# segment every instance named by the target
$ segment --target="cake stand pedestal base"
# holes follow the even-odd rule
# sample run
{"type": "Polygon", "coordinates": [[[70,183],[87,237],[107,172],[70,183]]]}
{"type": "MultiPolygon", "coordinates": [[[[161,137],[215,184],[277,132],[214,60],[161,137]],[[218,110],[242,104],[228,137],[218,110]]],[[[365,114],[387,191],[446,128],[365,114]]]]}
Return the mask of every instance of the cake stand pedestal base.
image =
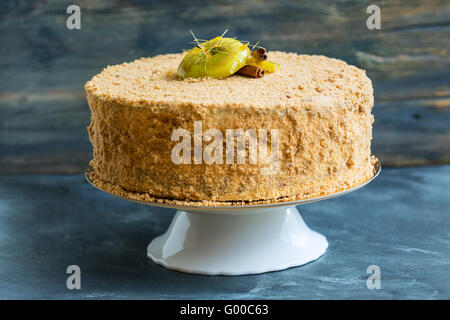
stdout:
{"type": "MultiPolygon", "coordinates": [[[[156,201],[155,202],[139,200],[118,196],[123,199],[147,205],[170,208],[178,210],[168,230],[162,235],[154,239],[147,248],[147,254],[154,262],[162,265],[167,268],[190,273],[213,275],[235,275],[254,274],[285,269],[290,267],[302,265],[315,260],[325,253],[328,243],[325,237],[309,229],[302,219],[295,206],[306,204],[333,198],[352,192],[361,188],[377,177],[381,169],[380,163],[376,159],[372,178],[361,184],[342,191],[313,198],[302,199],[288,202],[275,202],[267,204],[247,204],[239,206],[213,206],[173,204],[156,201]]],[[[103,191],[110,192],[95,185],[90,179],[93,168],[88,167],[85,174],[86,179],[95,187],[103,191]]]]}
{"type": "Polygon", "coordinates": [[[302,265],[315,260],[325,253],[328,243],[324,236],[309,229],[294,206],[286,207],[273,207],[253,209],[215,210],[197,212],[193,211],[178,211],[166,232],[152,241],[147,248],[147,254],[154,262],[162,265],[167,268],[190,273],[213,275],[235,275],[254,274],[285,269],[290,267],[302,265]]]}

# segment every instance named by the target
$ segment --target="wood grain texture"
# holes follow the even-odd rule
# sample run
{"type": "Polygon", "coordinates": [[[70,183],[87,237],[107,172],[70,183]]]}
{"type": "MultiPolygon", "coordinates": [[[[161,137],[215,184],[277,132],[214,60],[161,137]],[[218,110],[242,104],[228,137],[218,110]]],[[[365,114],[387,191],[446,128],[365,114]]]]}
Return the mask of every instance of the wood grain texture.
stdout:
{"type": "Polygon", "coordinates": [[[0,172],[81,172],[91,157],[91,149],[86,130],[90,116],[83,90],[84,83],[105,66],[132,60],[139,57],[179,51],[190,46],[189,28],[201,38],[210,38],[229,28],[230,35],[253,42],[258,41],[269,50],[273,49],[311,54],[322,54],[341,59],[365,69],[373,81],[375,90],[375,115],[373,151],[386,166],[445,163],[450,161],[450,2],[444,1],[271,1],[256,0],[243,2],[235,0],[218,3],[194,1],[78,1],[82,14],[82,30],[70,30],[66,28],[66,9],[73,1],[3,1],[0,5],[0,172]],[[368,4],[378,4],[381,9],[382,30],[367,30],[366,25],[368,4]]]}

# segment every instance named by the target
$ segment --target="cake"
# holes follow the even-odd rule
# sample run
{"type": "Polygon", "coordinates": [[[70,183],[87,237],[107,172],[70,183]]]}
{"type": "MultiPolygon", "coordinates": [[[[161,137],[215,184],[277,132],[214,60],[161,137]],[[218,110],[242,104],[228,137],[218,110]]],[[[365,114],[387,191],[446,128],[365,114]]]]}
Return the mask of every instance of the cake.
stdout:
{"type": "MultiPolygon", "coordinates": [[[[303,55],[273,51],[269,57],[280,65],[279,70],[258,79],[235,75],[222,79],[205,78],[179,80],[176,73],[183,54],[166,54],[108,67],[87,82],[85,88],[92,115],[88,131],[93,147],[90,178],[96,186],[111,193],[133,199],[171,203],[193,203],[201,205],[231,205],[247,203],[265,203],[303,199],[325,195],[345,190],[363,183],[373,176],[374,159],[371,155],[373,91],[371,82],[364,71],[337,59],[314,55],[303,55]],[[260,132],[267,134],[267,161],[255,161],[255,137],[264,140],[260,132]],[[247,133],[242,140],[226,139],[228,130],[247,133]],[[216,141],[215,147],[208,149],[215,162],[206,161],[207,147],[216,141]],[[180,149],[181,137],[191,149],[180,149]],[[226,142],[233,142],[237,149],[227,149],[226,142]],[[174,161],[176,150],[181,151],[174,161]]],[[[262,144],[258,144],[257,153],[261,151],[262,144]]]]}

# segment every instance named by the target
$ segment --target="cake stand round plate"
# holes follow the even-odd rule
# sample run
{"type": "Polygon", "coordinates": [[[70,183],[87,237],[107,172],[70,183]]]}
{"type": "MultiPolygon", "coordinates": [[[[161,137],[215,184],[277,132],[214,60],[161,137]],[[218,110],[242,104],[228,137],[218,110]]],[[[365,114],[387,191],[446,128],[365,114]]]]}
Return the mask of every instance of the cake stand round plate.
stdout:
{"type": "MultiPolygon", "coordinates": [[[[299,266],[315,260],[324,254],[328,246],[328,242],[324,236],[312,230],[306,225],[298,211],[296,206],[333,198],[357,190],[372,181],[380,172],[381,166],[378,160],[376,161],[373,178],[360,185],[340,192],[314,198],[288,202],[235,206],[205,206],[179,205],[155,202],[142,201],[121,197],[123,199],[147,205],[178,209],[167,231],[163,234],[152,240],[147,249],[147,255],[156,263],[170,269],[191,273],[211,275],[235,275],[254,274],[285,269],[290,267],[299,266]]],[[[86,180],[99,189],[89,178],[89,167],[85,174],[86,180]]]]}

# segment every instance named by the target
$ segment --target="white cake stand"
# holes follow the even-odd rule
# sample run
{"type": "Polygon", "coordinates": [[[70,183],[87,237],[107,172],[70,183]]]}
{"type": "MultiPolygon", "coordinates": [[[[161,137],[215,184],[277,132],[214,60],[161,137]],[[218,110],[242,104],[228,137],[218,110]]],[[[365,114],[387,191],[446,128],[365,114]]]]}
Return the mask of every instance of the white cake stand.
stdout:
{"type": "MultiPolygon", "coordinates": [[[[209,275],[235,275],[254,274],[285,269],[290,267],[299,266],[315,260],[324,254],[328,246],[328,242],[324,236],[308,228],[295,206],[333,198],[356,190],[366,185],[378,175],[381,169],[381,164],[377,161],[374,170],[374,176],[368,181],[360,185],[344,191],[310,199],[288,202],[254,205],[212,207],[198,206],[187,206],[141,201],[121,197],[119,198],[147,205],[170,208],[178,210],[167,231],[163,234],[152,240],[147,249],[147,254],[154,262],[167,268],[184,272],[209,275]]],[[[85,176],[92,185],[97,188],[89,179],[88,169],[85,176]]]]}

